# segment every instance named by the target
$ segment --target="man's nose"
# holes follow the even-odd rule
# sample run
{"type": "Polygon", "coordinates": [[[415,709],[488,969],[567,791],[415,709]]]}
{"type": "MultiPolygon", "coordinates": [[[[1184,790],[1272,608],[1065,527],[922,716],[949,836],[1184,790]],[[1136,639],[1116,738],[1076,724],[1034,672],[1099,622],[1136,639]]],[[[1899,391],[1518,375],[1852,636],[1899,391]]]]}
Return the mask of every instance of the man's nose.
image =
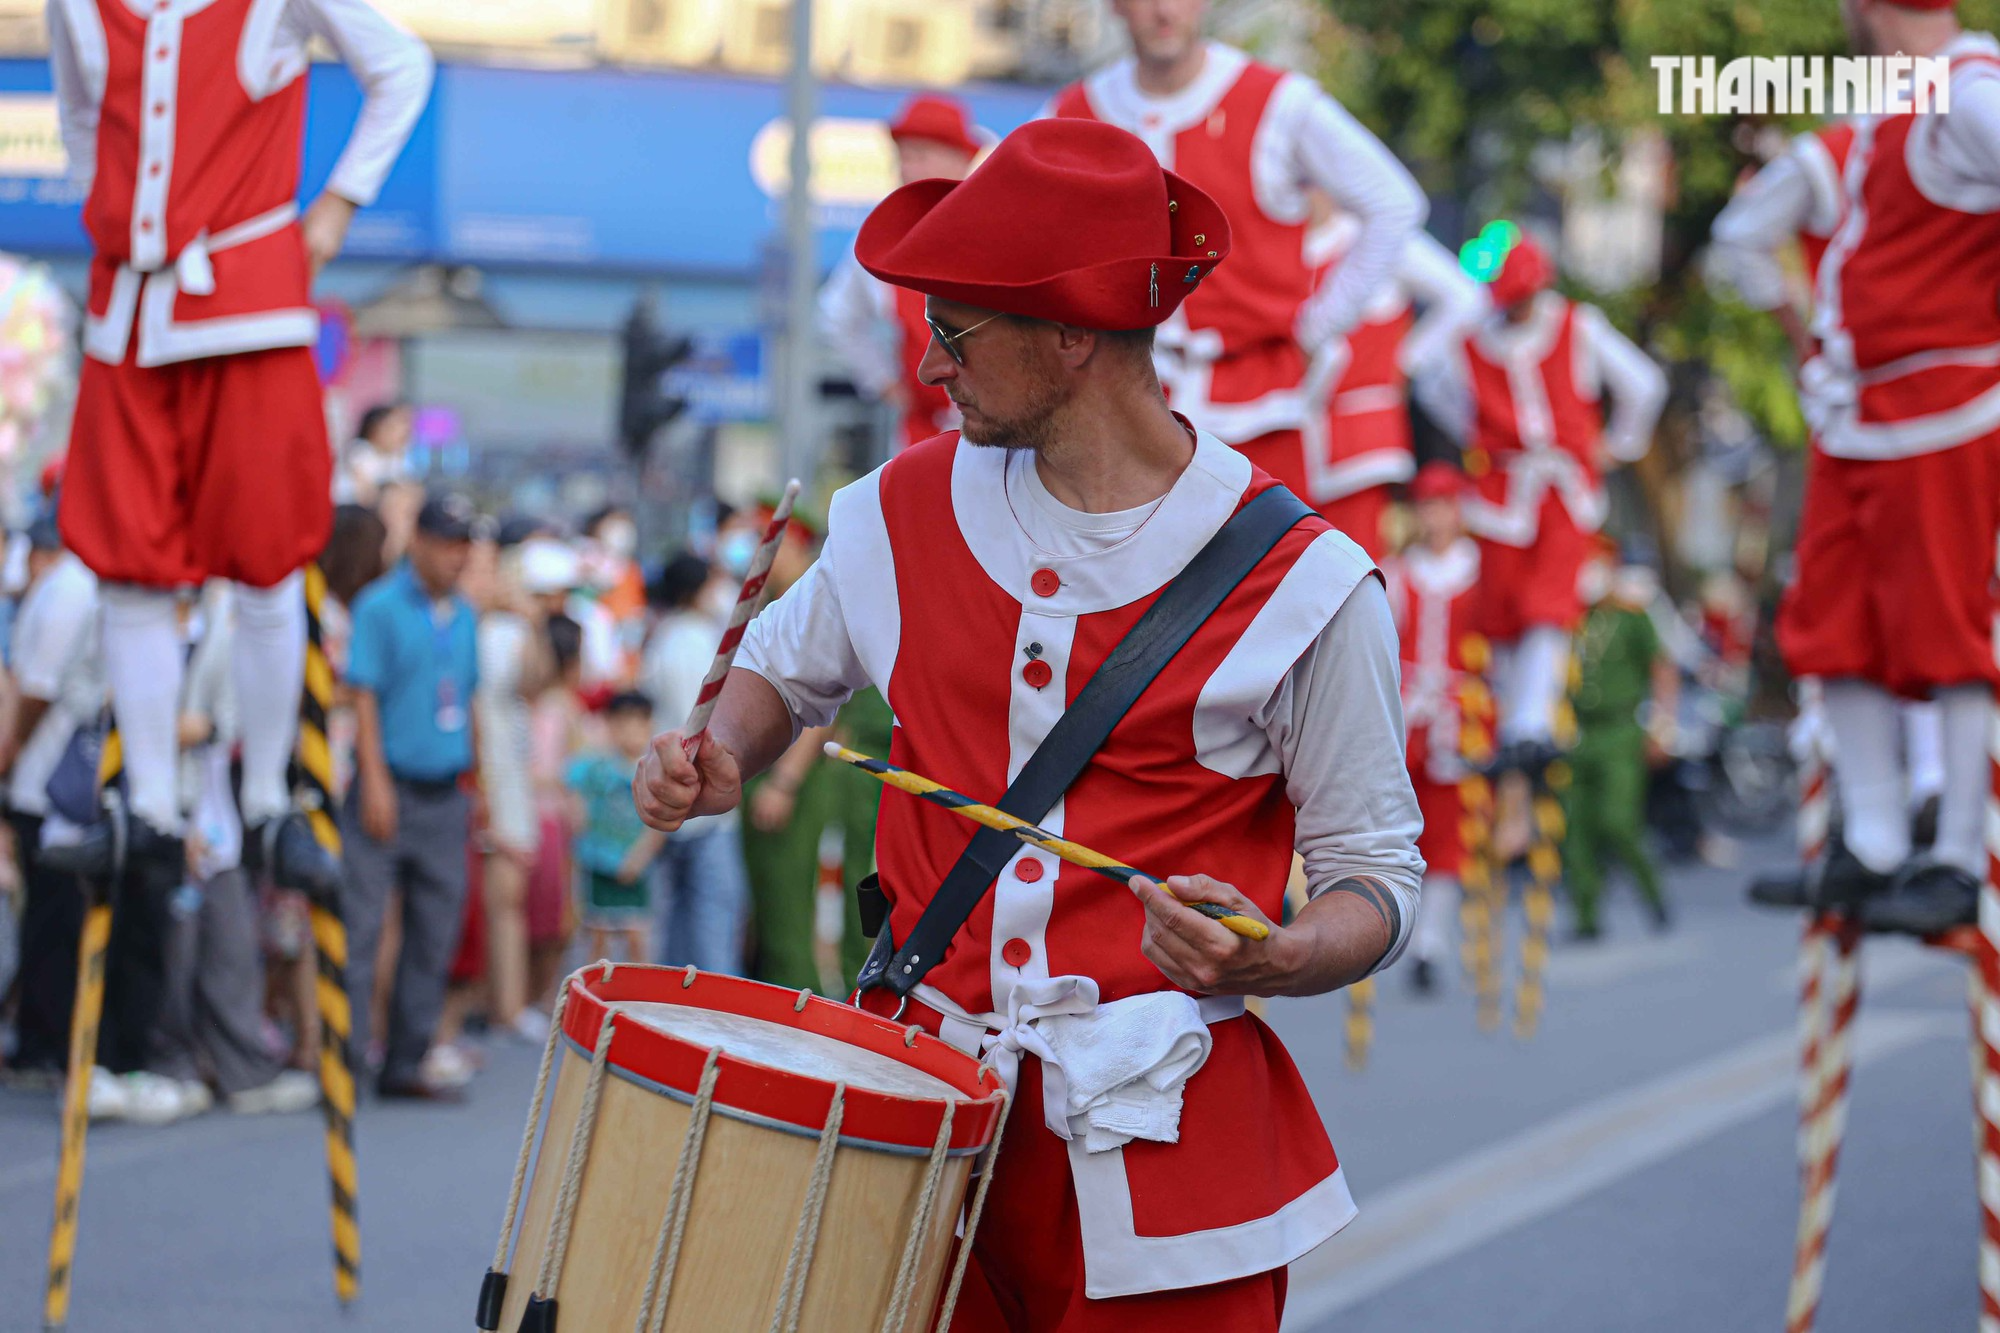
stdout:
{"type": "Polygon", "coordinates": [[[955,378],[959,369],[958,365],[944,348],[940,339],[933,334],[917,367],[919,381],[928,386],[937,386],[955,378]]]}

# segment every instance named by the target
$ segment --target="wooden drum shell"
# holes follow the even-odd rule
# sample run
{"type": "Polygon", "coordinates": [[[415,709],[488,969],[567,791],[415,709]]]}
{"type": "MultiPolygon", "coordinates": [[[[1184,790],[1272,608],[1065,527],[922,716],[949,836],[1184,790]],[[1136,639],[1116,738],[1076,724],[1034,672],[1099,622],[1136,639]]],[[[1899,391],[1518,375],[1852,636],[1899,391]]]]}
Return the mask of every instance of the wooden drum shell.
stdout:
{"type": "MultiPolygon", "coordinates": [[[[810,1185],[820,1132],[725,1106],[720,1083],[693,1178],[693,1191],[664,1327],[676,1333],[769,1328],[810,1185]]],[[[694,1102],[694,1091],[653,1081],[607,1063],[556,1297],[559,1328],[568,1332],[622,1333],[635,1329],[694,1102]]],[[[797,1328],[831,1332],[881,1329],[931,1163],[933,1146],[865,1140],[844,1125],[832,1166],[797,1328]]],[[[549,1107],[523,1212],[499,1329],[513,1333],[539,1277],[573,1134],[589,1080],[591,1053],[580,1041],[602,1018],[578,1013],[575,993],[548,1094],[549,1107]]],[[[953,1134],[919,1253],[907,1331],[926,1329],[948,1272],[956,1223],[976,1165],[990,1140],[995,1099],[975,1073],[977,1092],[956,1103],[953,1134]]],[[[753,983],[703,976],[699,984],[773,990],[753,983]]],[[[928,1116],[933,1138],[943,1109],[941,1099],[928,1116]]],[[[777,992],[789,1010],[793,992],[777,992]]],[[[621,1016],[619,1038],[633,1019],[621,1016]]]]}

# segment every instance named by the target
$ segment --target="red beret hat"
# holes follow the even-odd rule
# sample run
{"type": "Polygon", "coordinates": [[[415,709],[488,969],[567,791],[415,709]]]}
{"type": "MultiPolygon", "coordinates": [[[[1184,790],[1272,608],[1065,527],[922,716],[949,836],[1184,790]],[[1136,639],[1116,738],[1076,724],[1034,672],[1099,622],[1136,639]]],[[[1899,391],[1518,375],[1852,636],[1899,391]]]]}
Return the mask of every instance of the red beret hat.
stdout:
{"type": "Polygon", "coordinates": [[[891,137],[898,141],[909,139],[931,141],[961,151],[968,156],[976,156],[983,145],[976,139],[966,107],[955,98],[933,93],[919,93],[908,101],[888,127],[891,137]]]}
{"type": "Polygon", "coordinates": [[[1412,500],[1418,502],[1433,500],[1458,498],[1464,490],[1465,480],[1463,473],[1455,464],[1441,460],[1435,460],[1426,464],[1420,469],[1411,483],[1410,494],[1412,500]]]}
{"type": "Polygon", "coordinates": [[[1523,232],[1509,250],[1500,270],[1494,277],[1490,286],[1491,297],[1497,306],[1506,307],[1533,296],[1551,284],[1554,278],[1554,267],[1547,253],[1532,237],[1523,232]]]}
{"type": "Polygon", "coordinates": [[[1220,208],[1202,191],[1160,166],[1142,140],[1112,125],[1078,118],[1031,121],[1006,137],[965,181],[921,180],[894,191],[865,219],[855,242],[856,257],[866,270],[889,284],[985,309],[1101,330],[1131,330],[1160,324],[1229,251],[1229,225],[1220,208]]]}

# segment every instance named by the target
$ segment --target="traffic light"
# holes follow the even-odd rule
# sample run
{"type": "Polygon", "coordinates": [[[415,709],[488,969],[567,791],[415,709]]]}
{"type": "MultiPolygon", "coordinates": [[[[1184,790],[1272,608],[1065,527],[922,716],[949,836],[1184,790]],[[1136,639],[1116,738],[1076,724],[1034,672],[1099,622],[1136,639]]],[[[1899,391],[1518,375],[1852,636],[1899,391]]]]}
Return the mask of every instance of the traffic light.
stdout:
{"type": "Polygon", "coordinates": [[[655,433],[686,410],[688,400],[668,392],[664,382],[667,372],[687,359],[694,348],[691,338],[671,334],[658,326],[650,297],[642,297],[635,305],[622,331],[623,361],[619,423],[620,445],[634,459],[644,459],[655,433]]]}

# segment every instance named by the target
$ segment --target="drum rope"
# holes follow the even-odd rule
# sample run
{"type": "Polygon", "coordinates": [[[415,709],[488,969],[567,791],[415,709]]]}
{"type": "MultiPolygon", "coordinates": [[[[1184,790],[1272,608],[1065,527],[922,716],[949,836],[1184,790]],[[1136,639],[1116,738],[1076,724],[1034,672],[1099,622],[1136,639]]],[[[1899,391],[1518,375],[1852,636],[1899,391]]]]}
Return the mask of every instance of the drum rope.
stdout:
{"type": "Polygon", "coordinates": [[[698,1167],[718,1076],[719,1047],[709,1048],[669,1192],[669,1196],[640,1309],[640,1319],[634,1333],[661,1333],[664,1327],[673,1282],[691,1203],[694,1176],[698,1167]]]}
{"type": "Polygon", "coordinates": [[[830,1110],[819,1140],[807,1193],[780,1287],[780,1298],[770,1326],[770,1333],[796,1333],[804,1304],[805,1288],[813,1258],[839,1139],[839,1131],[844,1116],[845,1082],[835,1084],[830,1110]]]}
{"type": "Polygon", "coordinates": [[[947,1161],[951,1130],[957,1102],[948,1100],[931,1154],[923,1185],[905,1244],[882,1328],[882,1333],[901,1333],[916,1291],[918,1262],[937,1202],[943,1171],[947,1161]]]}
{"type": "Polygon", "coordinates": [[[935,1327],[936,1333],[945,1333],[950,1327],[987,1195],[992,1179],[997,1156],[1001,1147],[1013,1096],[1003,1090],[1000,1112],[991,1142],[986,1151],[980,1177],[964,1227],[948,1286],[935,1327]]]}
{"type": "Polygon", "coordinates": [[[536,1294],[545,1300],[553,1298],[563,1270],[576,1206],[596,1120],[599,1100],[617,1015],[615,1011],[607,1011],[593,1055],[580,1109],[573,1132],[552,1226],[550,1244],[545,1252],[536,1294]]]}
{"type": "Polygon", "coordinates": [[[493,1273],[504,1273],[517,1230],[520,1205],[530,1165],[534,1141],[543,1113],[545,1096],[556,1050],[562,1037],[564,1016],[571,985],[581,974],[581,970],[564,982],[559,991],[531,1099],[529,1114],[506,1205],[503,1226],[492,1266],[493,1273]]]}

